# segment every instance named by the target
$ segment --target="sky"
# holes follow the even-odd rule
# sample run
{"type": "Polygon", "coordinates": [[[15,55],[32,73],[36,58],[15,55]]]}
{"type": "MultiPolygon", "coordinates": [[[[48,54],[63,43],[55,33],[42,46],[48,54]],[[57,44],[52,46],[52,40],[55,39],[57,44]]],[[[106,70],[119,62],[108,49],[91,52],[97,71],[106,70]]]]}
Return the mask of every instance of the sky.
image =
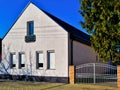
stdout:
{"type": "Polygon", "coordinates": [[[80,4],[79,0],[0,0],[0,38],[4,38],[5,36],[12,26],[17,20],[20,15],[23,11],[29,2],[31,2],[35,4],[38,8],[42,9],[47,12],[69,24],[86,33],[85,30],[83,30],[80,24],[80,21],[83,21],[83,17],[81,16],[79,12],[80,4]]]}

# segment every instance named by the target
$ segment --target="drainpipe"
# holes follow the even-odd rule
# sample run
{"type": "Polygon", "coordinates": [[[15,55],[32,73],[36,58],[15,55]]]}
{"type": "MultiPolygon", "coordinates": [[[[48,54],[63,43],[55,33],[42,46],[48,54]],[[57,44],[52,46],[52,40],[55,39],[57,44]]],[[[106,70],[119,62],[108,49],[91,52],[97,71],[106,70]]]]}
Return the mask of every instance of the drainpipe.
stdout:
{"type": "Polygon", "coordinates": [[[73,40],[71,38],[71,65],[73,65],[73,40]]]}

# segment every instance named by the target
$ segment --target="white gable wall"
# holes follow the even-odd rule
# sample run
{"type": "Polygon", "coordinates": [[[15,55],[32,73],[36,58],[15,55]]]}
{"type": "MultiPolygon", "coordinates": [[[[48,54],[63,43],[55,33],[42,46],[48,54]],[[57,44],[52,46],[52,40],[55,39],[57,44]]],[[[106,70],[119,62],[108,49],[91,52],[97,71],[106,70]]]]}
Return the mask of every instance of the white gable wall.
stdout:
{"type": "MultiPolygon", "coordinates": [[[[25,60],[26,60],[24,69],[18,69],[18,65],[15,69],[10,69],[8,70],[10,74],[17,75],[25,75],[44,76],[51,76],[64,77],[68,77],[68,33],[56,23],[44,13],[42,11],[32,4],[30,4],[17,21],[5,37],[2,42],[2,48],[3,62],[7,62],[5,60],[9,61],[9,53],[11,52],[15,52],[16,54],[17,66],[18,64],[19,57],[18,54],[20,52],[24,52],[25,54],[25,60]],[[31,43],[26,43],[25,41],[25,37],[27,33],[27,21],[34,21],[34,33],[36,36],[36,41],[31,43]],[[55,69],[53,70],[48,70],[47,67],[47,51],[49,50],[54,50],[55,52],[55,69]],[[36,71],[36,51],[43,51],[44,62],[43,66],[44,66],[42,70],[38,69],[36,71]]],[[[8,66],[7,64],[6,68],[8,66]]]]}

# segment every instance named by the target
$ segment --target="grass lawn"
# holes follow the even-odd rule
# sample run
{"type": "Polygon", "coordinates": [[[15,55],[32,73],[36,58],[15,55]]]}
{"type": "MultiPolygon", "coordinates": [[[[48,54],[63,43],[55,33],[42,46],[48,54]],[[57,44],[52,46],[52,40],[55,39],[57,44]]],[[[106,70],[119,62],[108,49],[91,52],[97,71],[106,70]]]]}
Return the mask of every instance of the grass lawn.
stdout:
{"type": "Polygon", "coordinates": [[[120,90],[120,89],[118,89],[114,87],[103,86],[95,85],[77,84],[72,85],[68,84],[58,83],[47,83],[33,82],[0,82],[0,90],[120,90]]]}

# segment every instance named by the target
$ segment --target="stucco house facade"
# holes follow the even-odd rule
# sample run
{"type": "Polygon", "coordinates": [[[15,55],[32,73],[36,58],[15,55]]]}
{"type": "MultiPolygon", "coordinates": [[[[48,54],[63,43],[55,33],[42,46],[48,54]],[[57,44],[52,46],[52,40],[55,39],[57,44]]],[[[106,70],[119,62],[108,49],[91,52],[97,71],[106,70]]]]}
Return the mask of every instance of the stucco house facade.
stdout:
{"type": "Polygon", "coordinates": [[[29,4],[23,12],[15,23],[11,28],[2,41],[2,63],[4,63],[5,67],[6,67],[10,68],[6,71],[11,75],[17,77],[23,76],[34,77],[34,79],[39,80],[37,79],[41,80],[41,76],[43,81],[58,82],[68,82],[69,78],[69,65],[78,65],[86,63],[96,62],[96,58],[97,54],[94,52],[90,46],[90,42],[89,35],[86,34],[78,30],[72,26],[52,15],[37,7],[32,3],[29,3],[29,4]]]}

